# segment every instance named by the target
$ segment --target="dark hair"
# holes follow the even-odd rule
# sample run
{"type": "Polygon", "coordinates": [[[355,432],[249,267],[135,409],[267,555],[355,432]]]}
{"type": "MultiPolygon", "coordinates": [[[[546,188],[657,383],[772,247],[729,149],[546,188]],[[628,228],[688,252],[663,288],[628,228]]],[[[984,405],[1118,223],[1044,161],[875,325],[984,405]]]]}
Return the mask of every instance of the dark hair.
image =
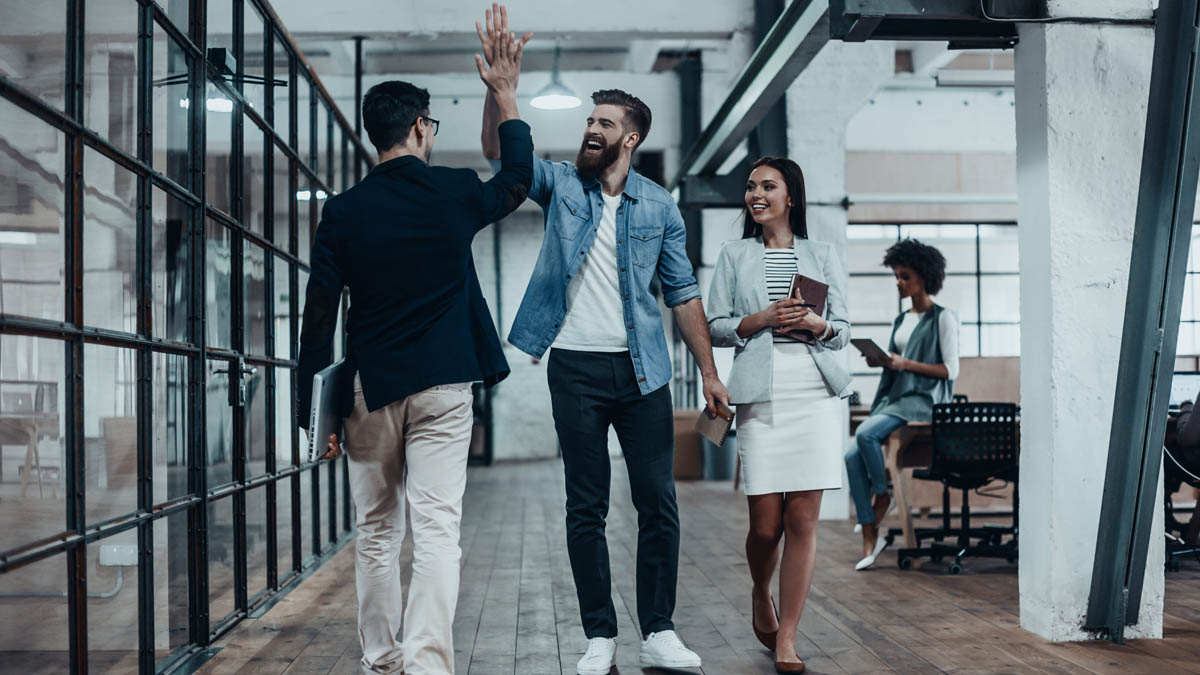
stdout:
{"type": "Polygon", "coordinates": [[[412,125],[420,118],[428,114],[430,98],[428,91],[406,82],[393,80],[380,83],[370,88],[365,95],[362,104],[363,124],[370,140],[380,153],[405,143],[410,133],[412,125]]]}
{"type": "Polygon", "coordinates": [[[894,244],[886,251],[883,261],[884,266],[892,268],[903,266],[910,268],[923,279],[926,292],[930,295],[936,295],[942,288],[946,273],[946,261],[943,255],[937,248],[923,243],[915,239],[908,238],[894,244]]]}
{"type": "MultiPolygon", "coordinates": [[[[779,171],[783,178],[785,186],[793,204],[789,211],[789,222],[792,232],[801,239],[807,239],[806,200],[805,184],[803,173],[798,164],[791,159],[767,156],[759,159],[752,165],[751,171],[762,166],[769,166],[779,171]]],[[[763,227],[754,220],[752,213],[748,207],[743,206],[743,238],[762,237],[763,227]]]]}
{"type": "Polygon", "coordinates": [[[652,116],[650,109],[642,100],[622,90],[616,89],[594,91],[591,98],[594,104],[599,105],[605,104],[619,106],[625,109],[625,129],[635,131],[639,134],[638,147],[644,141],[650,131],[652,116]]]}

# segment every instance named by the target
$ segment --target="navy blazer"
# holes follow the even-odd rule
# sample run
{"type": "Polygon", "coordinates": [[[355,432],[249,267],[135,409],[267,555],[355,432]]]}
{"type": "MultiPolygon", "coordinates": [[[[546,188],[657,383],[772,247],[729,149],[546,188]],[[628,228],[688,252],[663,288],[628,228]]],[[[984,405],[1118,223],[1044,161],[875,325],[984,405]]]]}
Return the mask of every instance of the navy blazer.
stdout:
{"type": "Polygon", "coordinates": [[[352,375],[359,373],[366,405],[371,412],[434,385],[481,381],[490,387],[510,372],[491,315],[481,291],[471,252],[472,239],[482,228],[514,211],[526,199],[532,180],[532,141],[528,124],[515,119],[499,125],[502,167],[489,182],[482,182],[474,170],[431,166],[411,155],[378,164],[358,185],[326,201],[312,246],[311,267],[301,329],[297,375],[298,423],[308,426],[313,376],[331,363],[338,308],[344,286],[350,290],[345,376],[339,385],[342,417],[349,416],[353,408],[352,375]]]}

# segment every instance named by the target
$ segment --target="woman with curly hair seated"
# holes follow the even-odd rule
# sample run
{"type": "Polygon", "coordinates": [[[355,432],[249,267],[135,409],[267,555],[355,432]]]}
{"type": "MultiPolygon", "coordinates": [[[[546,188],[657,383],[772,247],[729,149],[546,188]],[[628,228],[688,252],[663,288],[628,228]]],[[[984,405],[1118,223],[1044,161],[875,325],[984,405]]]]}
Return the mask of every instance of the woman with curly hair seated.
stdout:
{"type": "Polygon", "coordinates": [[[952,402],[953,382],[959,371],[958,318],[954,312],[935,303],[932,298],[941,290],[945,277],[946,260],[939,250],[914,239],[906,239],[889,247],[882,263],[893,270],[900,298],[911,298],[912,307],[895,318],[886,360],[867,359],[871,367],[883,366],[884,370],[869,416],[857,429],[855,440],[844,456],[853,500],[863,539],[863,558],[856,564],[856,571],[869,568],[888,544],[878,525],[892,503],[887,488],[882,443],[893,431],[910,422],[930,421],[934,404],[952,402]]]}

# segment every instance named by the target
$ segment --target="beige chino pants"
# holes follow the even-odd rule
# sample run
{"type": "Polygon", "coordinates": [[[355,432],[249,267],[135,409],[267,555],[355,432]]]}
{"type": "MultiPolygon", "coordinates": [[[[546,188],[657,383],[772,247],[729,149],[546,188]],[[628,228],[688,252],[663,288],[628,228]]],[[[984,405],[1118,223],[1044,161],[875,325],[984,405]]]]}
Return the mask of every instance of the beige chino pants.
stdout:
{"type": "Polygon", "coordinates": [[[460,521],[472,424],[472,392],[469,384],[439,385],[368,413],[359,379],[355,377],[355,410],[345,422],[350,488],[357,509],[356,584],[359,607],[358,621],[363,673],[405,673],[409,675],[449,675],[454,672],[452,630],[460,577],[460,521]],[[404,605],[399,557],[405,533],[405,499],[410,507],[414,544],[414,560],[408,602],[404,605]]]}

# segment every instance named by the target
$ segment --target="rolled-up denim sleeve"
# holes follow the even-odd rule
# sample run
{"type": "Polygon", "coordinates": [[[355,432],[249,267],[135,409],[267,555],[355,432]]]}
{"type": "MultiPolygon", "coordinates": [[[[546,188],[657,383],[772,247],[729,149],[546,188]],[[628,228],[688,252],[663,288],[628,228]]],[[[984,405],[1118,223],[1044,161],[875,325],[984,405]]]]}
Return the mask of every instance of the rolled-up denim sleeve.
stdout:
{"type": "Polygon", "coordinates": [[[733,265],[727,248],[723,248],[719,255],[705,304],[713,347],[742,347],[746,341],[738,335],[737,330],[744,317],[734,315],[734,300],[736,289],[736,279],[733,265]]]}
{"type": "Polygon", "coordinates": [[[664,233],[663,242],[658,265],[658,274],[664,291],[664,300],[668,307],[674,307],[702,296],[686,251],[686,228],[681,215],[676,205],[671,203],[668,209],[668,218],[664,233]]]}

